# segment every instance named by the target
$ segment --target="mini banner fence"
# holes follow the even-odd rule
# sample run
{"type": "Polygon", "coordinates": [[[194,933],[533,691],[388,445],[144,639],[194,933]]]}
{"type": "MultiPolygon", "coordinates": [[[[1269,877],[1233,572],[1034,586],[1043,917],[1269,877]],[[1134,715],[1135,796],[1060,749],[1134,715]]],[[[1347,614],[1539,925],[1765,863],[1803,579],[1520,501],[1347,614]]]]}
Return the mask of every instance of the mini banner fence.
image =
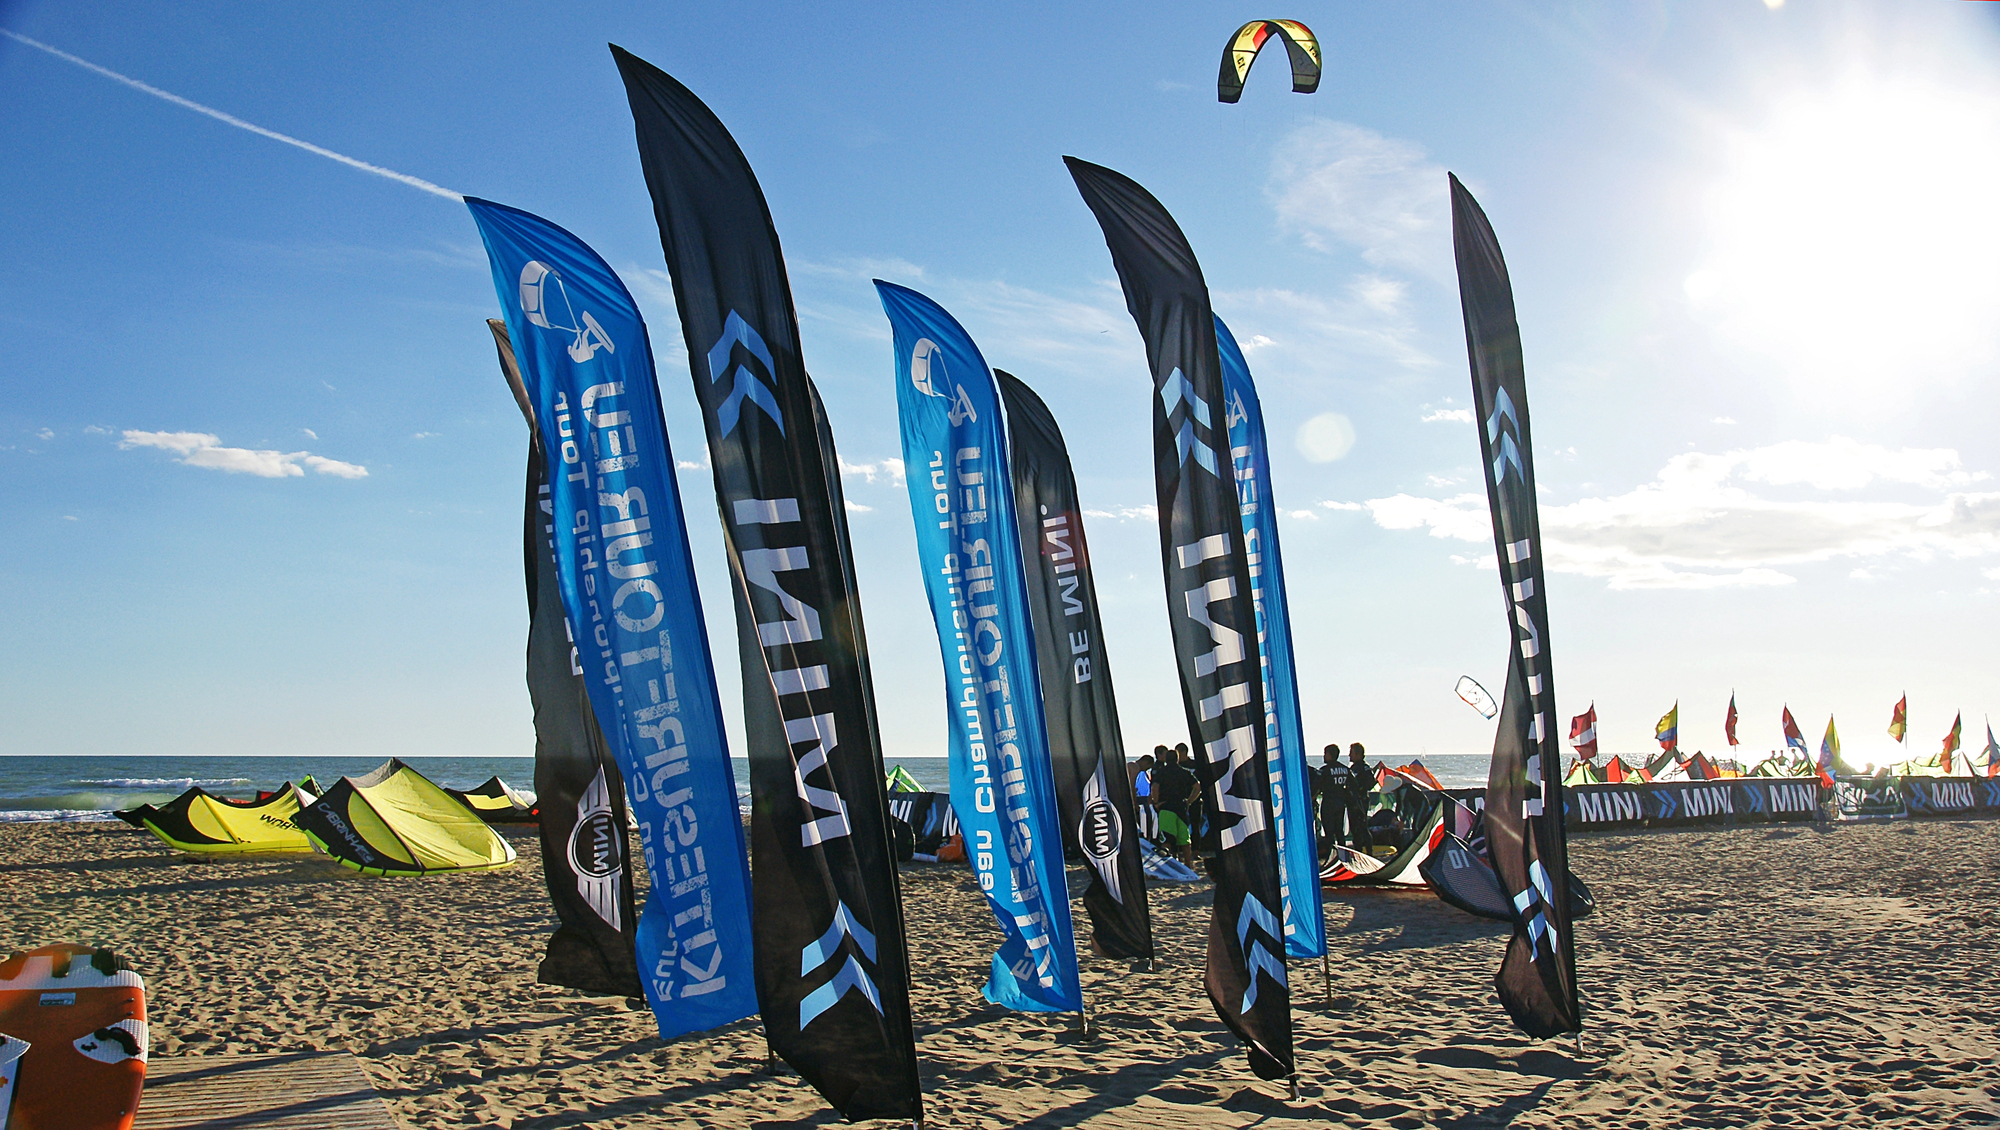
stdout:
{"type": "MultiPolygon", "coordinates": [[[[1631,782],[1567,787],[1564,794],[1565,826],[1570,831],[1716,826],[1749,823],[1814,821],[1822,790],[1814,778],[1732,778],[1714,781],[1657,783],[1631,782]]],[[[1840,778],[1830,816],[1840,820],[1875,820],[1914,817],[2000,817],[2000,778],[1905,777],[1899,778],[1840,778]]],[[[1484,807],[1483,789],[1454,789],[1449,793],[1476,810],[1484,807]]]]}

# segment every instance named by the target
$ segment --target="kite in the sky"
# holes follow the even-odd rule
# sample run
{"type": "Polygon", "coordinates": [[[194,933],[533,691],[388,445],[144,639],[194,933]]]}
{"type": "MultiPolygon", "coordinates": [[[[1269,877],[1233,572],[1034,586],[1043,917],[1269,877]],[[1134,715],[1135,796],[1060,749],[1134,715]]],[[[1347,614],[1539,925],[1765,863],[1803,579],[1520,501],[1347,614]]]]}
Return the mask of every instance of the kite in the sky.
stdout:
{"type": "Polygon", "coordinates": [[[1224,48],[1218,81],[1218,98],[1223,103],[1235,103],[1239,100],[1248,74],[1261,49],[1274,36],[1283,40],[1290,56],[1294,92],[1309,94],[1316,91],[1321,78],[1321,54],[1319,45],[1311,30],[1301,23],[1290,20],[1255,20],[1245,24],[1234,33],[1224,48]]]}
{"type": "Polygon", "coordinates": [[[1476,710],[1484,717],[1490,719],[1497,715],[1498,707],[1486,689],[1469,676],[1461,676],[1455,687],[1457,695],[1476,710]]]}

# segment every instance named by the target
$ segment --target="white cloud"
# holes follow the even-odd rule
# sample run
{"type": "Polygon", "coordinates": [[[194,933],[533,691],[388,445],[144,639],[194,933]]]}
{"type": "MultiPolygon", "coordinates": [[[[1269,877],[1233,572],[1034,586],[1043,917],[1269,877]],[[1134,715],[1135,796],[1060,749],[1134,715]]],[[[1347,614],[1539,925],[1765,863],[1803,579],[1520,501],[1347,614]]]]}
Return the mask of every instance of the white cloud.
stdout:
{"type": "Polygon", "coordinates": [[[300,431],[306,436],[311,439],[317,440],[319,438],[314,430],[309,428],[301,428],[300,431]]]}
{"type": "Polygon", "coordinates": [[[113,434],[112,429],[94,424],[83,427],[84,434],[95,435],[108,435],[113,434]]]}
{"type": "Polygon", "coordinates": [[[424,431],[422,432],[414,433],[411,438],[415,440],[423,440],[429,438],[435,438],[439,433],[424,431]]]}
{"type": "Polygon", "coordinates": [[[844,500],[846,510],[850,512],[863,513],[870,512],[875,508],[850,500],[844,500]]]}
{"type": "Polygon", "coordinates": [[[37,438],[46,441],[52,439],[55,435],[54,431],[48,428],[44,427],[36,433],[37,438]]]}
{"type": "Polygon", "coordinates": [[[66,521],[75,522],[79,520],[75,515],[63,515],[62,519],[66,521]]]}
{"type": "MultiPolygon", "coordinates": [[[[1795,580],[1783,568],[1841,558],[1858,559],[1856,579],[1872,579],[1878,562],[1890,558],[1974,557],[2000,553],[2000,493],[1958,490],[1988,476],[1961,470],[1956,452],[1943,449],[1888,449],[1836,437],[1820,443],[1793,441],[1718,455],[1690,453],[1672,458],[1653,481],[1621,494],[1540,508],[1547,560],[1551,570],[1605,578],[1613,589],[1782,585],[1795,580]],[[1920,500],[1886,497],[1915,487],[1927,494],[1920,500]],[[1752,489],[1758,485],[1797,488],[1776,495],[1752,489]],[[1865,488],[1876,488],[1870,498],[1851,497],[1865,488]]],[[[1487,544],[1492,536],[1484,492],[1468,492],[1441,499],[1400,494],[1331,508],[1364,507],[1386,529],[1426,529],[1432,537],[1487,544]]]]}
{"type": "Polygon", "coordinates": [[[1114,510],[1087,509],[1082,512],[1085,517],[1119,521],[1141,519],[1151,522],[1158,522],[1158,507],[1153,504],[1144,504],[1136,507],[1122,507],[1114,510]]]}
{"type": "Polygon", "coordinates": [[[1317,463],[1331,462],[1342,458],[1350,452],[1356,440],[1355,428],[1347,417],[1337,412],[1325,412],[1310,418],[1299,427],[1296,436],[1297,449],[1310,461],[1317,463]]]}
{"type": "Polygon", "coordinates": [[[883,258],[853,258],[822,262],[803,260],[788,261],[788,268],[792,274],[816,275],[846,280],[867,282],[878,278],[903,285],[927,279],[925,268],[898,257],[883,258]]]}
{"type": "Polygon", "coordinates": [[[174,432],[146,432],[127,430],[119,444],[120,449],[151,447],[172,451],[184,456],[200,448],[217,446],[221,443],[219,437],[204,433],[174,432]]]}
{"type": "Polygon", "coordinates": [[[306,466],[318,473],[349,479],[365,478],[369,474],[364,466],[312,455],[304,455],[303,461],[306,466]]]}
{"type": "Polygon", "coordinates": [[[708,469],[709,465],[706,461],[699,462],[684,460],[676,460],[676,468],[679,470],[688,470],[692,471],[708,469]]]}
{"type": "Polygon", "coordinates": [[[1713,423],[1721,425],[1735,425],[1739,422],[1732,418],[1727,416],[1718,416],[1713,419],[1713,423]]]}
{"type": "Polygon", "coordinates": [[[168,451],[180,456],[180,462],[192,466],[269,478],[302,477],[308,468],[318,473],[351,479],[366,478],[369,472],[363,466],[322,457],[304,451],[287,453],[270,450],[256,450],[221,446],[219,437],[206,433],[178,432],[152,432],[125,430],[118,445],[121,449],[152,448],[168,451]]]}
{"type": "Polygon", "coordinates": [[[1459,408],[1457,409],[1438,409],[1420,417],[1420,422],[1424,423],[1439,422],[1458,422],[1470,424],[1474,422],[1472,412],[1468,409],[1459,408]]]}
{"type": "Polygon", "coordinates": [[[1294,519],[1318,521],[1319,517],[1318,514],[1310,510],[1291,510],[1284,513],[1294,519]]]}
{"type": "Polygon", "coordinates": [[[1363,503],[1326,500],[1319,503],[1321,507],[1331,510],[1342,511],[1364,511],[1368,507],[1363,503]]]}
{"type": "Polygon", "coordinates": [[[1449,212],[1446,171],[1427,160],[1423,147],[1348,123],[1319,120],[1304,124],[1283,139],[1274,158],[1267,190],[1282,225],[1311,247],[1325,248],[1327,238],[1358,247],[1365,260],[1376,265],[1408,268],[1441,280],[1450,277],[1449,212]]]}
{"type": "Polygon", "coordinates": [[[1350,280],[1344,293],[1330,296],[1270,288],[1241,291],[1213,291],[1210,296],[1233,330],[1243,332],[1276,357],[1268,371],[1309,379],[1366,369],[1377,371],[1384,362],[1405,370],[1429,369],[1437,362],[1417,344],[1421,337],[1403,298],[1403,286],[1371,275],[1350,280]],[[1258,330],[1281,327],[1282,337],[1274,339],[1258,330]]]}
{"type": "Polygon", "coordinates": [[[846,477],[861,477],[865,483],[874,484],[879,478],[892,485],[905,486],[905,466],[902,459],[891,457],[868,463],[853,463],[837,455],[841,474],[846,477]]]}

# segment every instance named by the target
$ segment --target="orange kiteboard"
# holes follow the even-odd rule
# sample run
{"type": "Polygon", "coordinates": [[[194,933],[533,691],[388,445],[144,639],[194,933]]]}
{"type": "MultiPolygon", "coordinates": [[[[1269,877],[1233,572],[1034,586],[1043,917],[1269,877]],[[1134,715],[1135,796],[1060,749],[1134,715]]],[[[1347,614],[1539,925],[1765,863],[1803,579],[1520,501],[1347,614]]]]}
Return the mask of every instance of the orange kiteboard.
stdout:
{"type": "Polygon", "coordinates": [[[13,954],[0,963],[0,1070],[0,1125],[7,1130],[130,1130],[142,1091],[148,1047],[143,980],[109,950],[64,944],[13,954]]]}

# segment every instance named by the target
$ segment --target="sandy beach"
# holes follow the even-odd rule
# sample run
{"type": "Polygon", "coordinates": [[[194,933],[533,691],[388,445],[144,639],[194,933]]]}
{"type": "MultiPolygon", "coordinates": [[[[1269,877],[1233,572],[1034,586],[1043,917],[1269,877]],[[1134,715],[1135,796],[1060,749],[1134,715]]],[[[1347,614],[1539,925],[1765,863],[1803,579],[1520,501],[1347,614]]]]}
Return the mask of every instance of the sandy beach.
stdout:
{"type": "MultiPolygon", "coordinates": [[[[943,1127],[1189,1126],[1538,1127],[1580,1126],[1968,1126],[2000,1124],[2000,995],[1993,990],[1993,947],[2000,928],[2000,821],[1932,821],[1889,826],[1783,827],[1597,836],[1572,840],[1575,869],[1594,887],[1602,909],[1577,929],[1587,1051],[1523,1039],[1509,1027],[1490,987],[1505,933],[1421,893],[1357,893],[1328,900],[1334,980],[1330,1005],[1316,963],[1292,967],[1302,1103],[1252,1076],[1198,988],[1208,885],[1153,887],[1154,929],[1165,945],[1157,974],[1085,955],[1083,979],[1100,1032],[1080,1040],[1073,1018],[1014,1015],[979,997],[994,932],[967,870],[920,865],[904,869],[928,1125],[943,1127]]],[[[365,879],[311,856],[195,863],[122,824],[0,824],[0,946],[9,951],[69,939],[113,946],[147,977],[156,1057],[331,1049],[352,1051],[404,1127],[742,1127],[839,1123],[795,1074],[769,1074],[756,1022],[662,1044],[640,1003],[584,996],[534,983],[542,941],[551,927],[534,836],[510,833],[521,862],[507,871],[419,880],[365,879]]]]}

